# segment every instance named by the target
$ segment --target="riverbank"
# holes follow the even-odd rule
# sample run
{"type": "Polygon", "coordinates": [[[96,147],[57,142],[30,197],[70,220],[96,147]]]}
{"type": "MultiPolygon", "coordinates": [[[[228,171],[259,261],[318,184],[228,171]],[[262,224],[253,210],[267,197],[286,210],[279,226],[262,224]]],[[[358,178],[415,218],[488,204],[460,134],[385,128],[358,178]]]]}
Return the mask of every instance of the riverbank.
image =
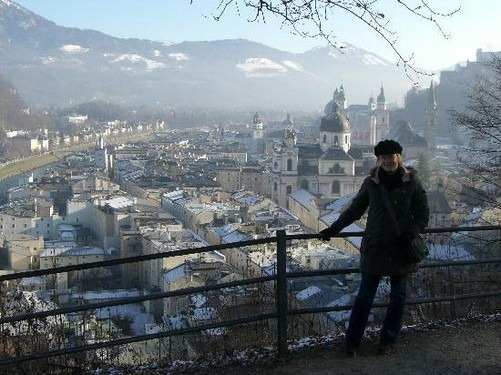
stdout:
{"type": "Polygon", "coordinates": [[[0,181],[20,174],[29,172],[35,169],[54,163],[72,153],[74,151],[55,151],[53,152],[36,155],[26,158],[10,161],[0,165],[0,181]]]}

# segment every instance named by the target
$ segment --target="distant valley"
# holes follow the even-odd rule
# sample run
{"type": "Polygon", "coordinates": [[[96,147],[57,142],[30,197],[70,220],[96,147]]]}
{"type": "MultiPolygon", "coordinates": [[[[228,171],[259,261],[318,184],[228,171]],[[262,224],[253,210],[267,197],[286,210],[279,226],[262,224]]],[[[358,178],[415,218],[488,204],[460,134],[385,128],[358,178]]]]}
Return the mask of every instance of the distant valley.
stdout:
{"type": "Polygon", "coordinates": [[[256,43],[241,39],[206,42],[189,42],[173,44],[145,40],[116,38],[94,31],[61,27],[10,1],[0,1],[0,55],[3,77],[12,83],[27,102],[37,107],[52,106],[65,107],[92,100],[107,100],[121,105],[192,109],[199,108],[226,109],[253,109],[272,108],[286,111],[297,110],[321,110],[336,88],[343,83],[349,104],[365,104],[371,95],[376,95],[383,84],[388,103],[401,102],[412,83],[395,64],[367,51],[349,45],[342,51],[331,48],[316,48],[301,54],[285,52],[256,43]]]}

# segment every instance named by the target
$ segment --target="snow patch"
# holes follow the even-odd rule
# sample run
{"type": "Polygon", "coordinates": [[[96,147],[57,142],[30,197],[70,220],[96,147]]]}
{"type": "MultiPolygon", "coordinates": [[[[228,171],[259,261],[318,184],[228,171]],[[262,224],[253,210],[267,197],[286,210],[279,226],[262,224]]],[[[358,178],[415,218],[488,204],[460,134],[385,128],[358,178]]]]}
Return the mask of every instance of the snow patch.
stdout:
{"type": "Polygon", "coordinates": [[[64,45],[59,48],[62,52],[69,53],[85,53],[89,51],[91,49],[77,45],[71,44],[67,44],[69,45],[64,45]]]}
{"type": "MultiPolygon", "coordinates": [[[[157,69],[166,68],[166,65],[163,63],[148,59],[136,54],[124,54],[117,57],[110,61],[112,63],[119,63],[123,62],[140,63],[146,64],[146,69],[148,70],[152,70],[157,69]]],[[[130,68],[126,69],[129,70],[133,70],[130,68]]]]}
{"type": "Polygon", "coordinates": [[[250,58],[246,59],[244,63],[240,63],[236,65],[237,69],[243,71],[247,77],[257,77],[274,75],[287,73],[288,69],[282,65],[265,58],[250,58]]]}
{"type": "Polygon", "coordinates": [[[175,44],[174,42],[166,40],[159,40],[161,41],[157,41],[163,46],[170,46],[175,44]]]}
{"type": "Polygon", "coordinates": [[[302,67],[298,64],[292,61],[289,60],[285,60],[281,62],[287,67],[294,70],[299,71],[303,71],[302,67]]]}
{"type": "Polygon", "coordinates": [[[41,57],[40,59],[42,63],[42,64],[46,65],[53,64],[59,61],[60,60],[56,58],[51,56],[47,56],[45,57],[41,57]]]}
{"type": "Polygon", "coordinates": [[[186,54],[182,53],[171,53],[167,56],[172,59],[178,61],[184,61],[189,60],[189,58],[186,54]]]}
{"type": "Polygon", "coordinates": [[[365,54],[363,55],[362,56],[362,60],[364,64],[369,65],[388,65],[385,61],[374,55],[370,54],[365,54]]]}

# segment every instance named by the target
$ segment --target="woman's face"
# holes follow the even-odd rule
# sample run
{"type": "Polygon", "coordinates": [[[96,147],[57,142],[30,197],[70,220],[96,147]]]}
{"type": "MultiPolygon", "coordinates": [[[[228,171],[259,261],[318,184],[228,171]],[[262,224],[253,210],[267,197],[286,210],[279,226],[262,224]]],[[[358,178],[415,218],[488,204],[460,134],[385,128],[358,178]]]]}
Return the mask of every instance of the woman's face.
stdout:
{"type": "Polygon", "coordinates": [[[390,154],[388,155],[382,155],[378,156],[381,167],[388,173],[391,174],[395,173],[398,169],[399,166],[398,161],[398,154],[390,154]]]}

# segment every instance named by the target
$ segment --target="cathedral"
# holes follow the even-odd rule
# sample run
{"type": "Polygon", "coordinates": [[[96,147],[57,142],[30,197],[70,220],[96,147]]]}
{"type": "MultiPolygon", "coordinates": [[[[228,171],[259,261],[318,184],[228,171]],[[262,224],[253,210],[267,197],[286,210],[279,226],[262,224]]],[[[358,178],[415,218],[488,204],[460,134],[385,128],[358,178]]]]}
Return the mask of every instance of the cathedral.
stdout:
{"type": "Polygon", "coordinates": [[[285,129],[282,142],[274,146],[272,160],[272,185],[271,198],[283,207],[287,207],[287,198],[292,192],[303,189],[320,198],[334,200],[358,190],[361,183],[375,163],[373,152],[374,145],[385,137],[389,130],[389,111],[386,106],[383,86],[375,102],[371,97],[367,108],[347,107],[343,85],[334,91],[333,98],[326,105],[320,123],[318,142],[299,144],[297,140],[297,133],[293,125],[285,129]],[[358,144],[353,143],[353,131],[350,119],[355,118],[358,144]]]}

